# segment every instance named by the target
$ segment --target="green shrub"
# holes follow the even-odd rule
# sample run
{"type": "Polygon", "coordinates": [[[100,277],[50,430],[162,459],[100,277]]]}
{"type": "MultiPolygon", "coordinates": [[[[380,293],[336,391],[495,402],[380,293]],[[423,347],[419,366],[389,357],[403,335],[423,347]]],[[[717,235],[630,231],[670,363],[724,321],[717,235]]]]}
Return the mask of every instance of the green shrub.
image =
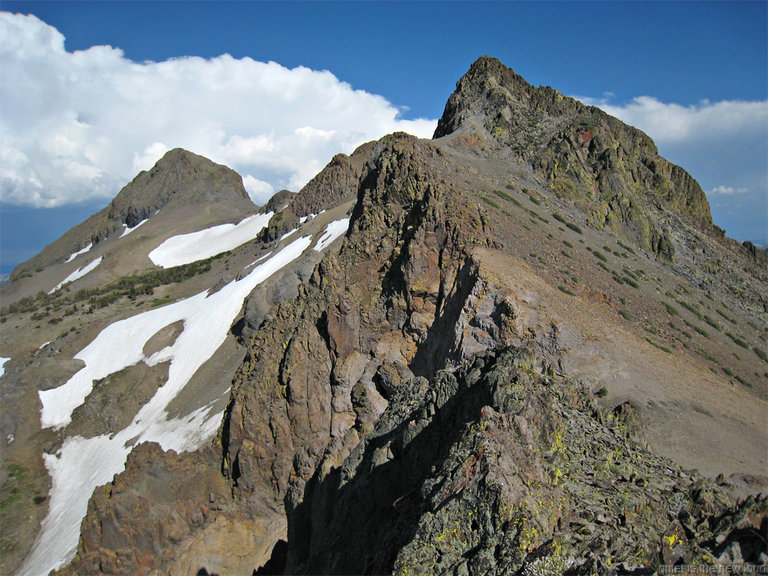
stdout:
{"type": "Polygon", "coordinates": [[[741,383],[741,384],[751,388],[753,387],[751,383],[747,381],[740,376],[738,375],[734,375],[735,379],[741,383]]]}
{"type": "Polygon", "coordinates": [[[629,253],[634,255],[635,253],[632,248],[624,244],[619,240],[618,242],[617,240],[617,244],[629,253]]]}
{"type": "Polygon", "coordinates": [[[716,309],[716,312],[720,315],[725,319],[733,324],[736,324],[736,322],[719,309],[716,309]]]}
{"type": "Polygon", "coordinates": [[[640,288],[639,287],[638,283],[633,279],[627,276],[623,277],[624,282],[636,289],[640,288]]]}
{"type": "Polygon", "coordinates": [[[701,320],[703,320],[703,316],[696,306],[689,303],[681,299],[676,299],[676,302],[688,310],[701,320]]]}
{"type": "Polygon", "coordinates": [[[494,189],[493,192],[495,194],[499,197],[503,199],[511,202],[517,206],[522,208],[522,206],[519,201],[518,201],[514,198],[502,190],[494,189]]]}
{"type": "Polygon", "coordinates": [[[735,343],[739,346],[746,349],[749,349],[749,345],[743,340],[730,332],[726,332],[726,335],[735,343]]]}
{"type": "Polygon", "coordinates": [[[704,319],[707,323],[708,324],[714,328],[719,331],[723,331],[722,330],[718,323],[713,319],[707,315],[704,315],[704,319]]]}
{"type": "Polygon", "coordinates": [[[657,343],[646,337],[646,341],[655,347],[667,353],[671,353],[670,349],[662,345],[657,343]]]}
{"type": "Polygon", "coordinates": [[[703,329],[695,325],[692,325],[693,329],[698,333],[708,339],[710,339],[710,337],[708,333],[703,329]]]}

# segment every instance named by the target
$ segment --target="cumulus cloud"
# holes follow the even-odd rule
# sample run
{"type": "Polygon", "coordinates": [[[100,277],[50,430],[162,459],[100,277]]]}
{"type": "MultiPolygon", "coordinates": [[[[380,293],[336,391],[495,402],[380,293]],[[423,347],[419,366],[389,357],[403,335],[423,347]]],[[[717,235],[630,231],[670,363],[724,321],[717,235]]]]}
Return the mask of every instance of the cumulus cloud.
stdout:
{"type": "Polygon", "coordinates": [[[0,13],[0,69],[4,70],[0,90],[0,197],[1,201],[40,207],[53,207],[113,195],[140,170],[148,168],[169,149],[181,146],[246,174],[245,185],[255,202],[263,203],[275,189],[299,189],[338,152],[351,153],[357,145],[398,130],[430,138],[437,121],[428,119],[402,120],[398,109],[381,96],[356,90],[327,71],[315,71],[301,66],[290,70],[278,64],[224,55],[210,59],[187,57],[158,62],[137,63],[126,59],[121,49],[102,46],[68,53],[62,33],[35,17],[0,13]]]}
{"type": "Polygon", "coordinates": [[[243,181],[244,187],[253,201],[257,203],[262,203],[260,200],[271,197],[275,191],[274,187],[268,182],[258,179],[249,174],[243,177],[243,181]]]}
{"type": "Polygon", "coordinates": [[[611,105],[608,99],[595,100],[583,99],[588,103],[598,106],[608,113],[630,124],[641,128],[659,142],[669,143],[676,142],[686,142],[699,137],[716,140],[734,136],[747,137],[765,136],[765,126],[768,121],[768,102],[732,101],[711,102],[706,100],[693,105],[685,106],[674,103],[666,103],[649,96],[640,96],[623,105],[611,105]]]}
{"type": "Polygon", "coordinates": [[[749,101],[735,100],[715,102],[705,101],[685,106],[674,103],[666,103],[649,96],[637,97],[624,104],[612,104],[613,94],[604,94],[602,98],[578,98],[584,102],[595,106],[631,125],[638,127],[654,139],[662,155],[683,167],[696,178],[708,194],[715,223],[726,229],[733,236],[741,240],[768,238],[768,111],[768,101],[749,101]]]}
{"type": "Polygon", "coordinates": [[[751,191],[747,188],[735,188],[731,186],[725,186],[721,185],[714,188],[708,191],[708,194],[713,195],[723,195],[728,196],[748,194],[751,191]]]}

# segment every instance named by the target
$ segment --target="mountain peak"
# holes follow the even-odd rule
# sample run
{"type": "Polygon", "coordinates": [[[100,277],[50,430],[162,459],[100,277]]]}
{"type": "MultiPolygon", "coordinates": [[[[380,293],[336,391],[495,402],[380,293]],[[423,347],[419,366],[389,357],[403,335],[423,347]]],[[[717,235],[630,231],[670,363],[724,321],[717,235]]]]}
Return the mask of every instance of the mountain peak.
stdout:
{"type": "Polygon", "coordinates": [[[139,173],[134,180],[122,189],[109,205],[109,219],[119,226],[123,224],[131,227],[169,203],[184,204],[230,202],[251,204],[239,174],[230,168],[216,163],[204,157],[181,148],[176,148],[167,152],[150,170],[139,173]]]}
{"type": "Polygon", "coordinates": [[[156,163],[150,171],[153,172],[168,170],[178,166],[184,166],[188,172],[198,172],[202,170],[223,169],[230,171],[231,169],[224,165],[218,164],[207,158],[192,152],[183,148],[175,148],[166,152],[156,163]]]}
{"type": "Polygon", "coordinates": [[[534,87],[497,59],[484,56],[477,60],[457,83],[456,90],[449,97],[433,138],[449,137],[460,132],[471,132],[472,136],[504,150],[512,159],[530,165],[558,196],[580,205],[587,214],[588,221],[595,228],[611,227],[637,240],[642,247],[670,260],[674,254],[659,252],[660,239],[666,234],[652,224],[664,219],[656,209],[667,211],[708,233],[715,232],[707,199],[699,184],[684,170],[659,156],[657,147],[646,134],[592,106],[588,106],[549,87],[534,87]]]}
{"type": "Polygon", "coordinates": [[[17,267],[12,278],[62,262],[69,256],[80,251],[86,246],[95,246],[107,238],[119,236],[124,230],[133,228],[163,209],[164,213],[177,215],[170,219],[189,222],[194,216],[204,220],[207,213],[215,220],[229,221],[242,218],[256,210],[245,189],[240,175],[232,169],[182,148],[176,148],[167,152],[150,170],[141,172],[117,194],[107,206],[67,232],[60,238],[47,246],[37,255],[17,267]]]}
{"type": "Polygon", "coordinates": [[[496,58],[482,56],[472,64],[468,71],[456,84],[456,89],[449,99],[435,132],[434,138],[445,136],[459,129],[471,117],[479,117],[482,123],[491,133],[499,115],[508,122],[516,118],[525,121],[515,125],[519,131],[531,126],[530,119],[531,114],[545,114],[553,116],[560,116],[568,112],[581,112],[588,107],[573,99],[566,97],[550,87],[535,87],[496,58]]]}

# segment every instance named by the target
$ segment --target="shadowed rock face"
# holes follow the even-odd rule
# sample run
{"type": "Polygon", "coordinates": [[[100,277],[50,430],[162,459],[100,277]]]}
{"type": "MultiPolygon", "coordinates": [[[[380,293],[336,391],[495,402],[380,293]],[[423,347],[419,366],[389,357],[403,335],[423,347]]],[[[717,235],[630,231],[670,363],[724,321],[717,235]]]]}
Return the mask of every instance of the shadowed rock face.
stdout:
{"type": "MultiPolygon", "coordinates": [[[[138,445],[121,474],[93,495],[76,559],[61,574],[213,573],[382,574],[591,574],[646,573],[665,563],[765,562],[768,499],[752,495],[765,481],[765,459],[753,445],[764,421],[739,414],[761,414],[768,388],[761,323],[768,311],[766,269],[758,260],[715,232],[701,188],[681,169],[663,160],[645,134],[547,88],[534,88],[496,60],[482,57],[458,83],[431,142],[397,133],[336,158],[298,194],[279,193],[269,207],[277,212],[260,239],[265,247],[296,227],[303,216],[351,206],[349,231],[333,251],[304,253],[275,283],[253,291],[236,330],[243,355],[216,442],[195,453],[164,453],[155,445],[138,445]],[[752,475],[706,477],[664,456],[688,452],[680,437],[702,452],[691,457],[752,475]],[[751,463],[703,451],[704,436],[733,435],[751,463]],[[661,426],[673,447],[661,454],[647,426],[661,426]],[[755,386],[725,378],[726,370],[755,386]]],[[[174,335],[159,335],[157,346],[174,335]]]]}

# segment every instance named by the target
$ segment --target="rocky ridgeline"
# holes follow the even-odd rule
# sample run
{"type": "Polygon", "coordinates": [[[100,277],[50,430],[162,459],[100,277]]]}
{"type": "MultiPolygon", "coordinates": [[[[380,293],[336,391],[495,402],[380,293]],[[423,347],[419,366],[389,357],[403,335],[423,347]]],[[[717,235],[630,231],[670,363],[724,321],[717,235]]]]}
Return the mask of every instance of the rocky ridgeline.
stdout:
{"type": "Polygon", "coordinates": [[[250,501],[258,495],[281,507],[288,491],[298,498],[326,450],[337,452],[340,459],[353,448],[385,407],[387,391],[416,373],[432,373],[445,356],[458,354],[452,334],[465,300],[473,285],[473,265],[463,238],[482,236],[479,215],[439,184],[425,177],[420,157],[438,154],[433,147],[403,134],[382,140],[361,180],[359,194],[348,237],[339,254],[324,260],[308,283],[300,287],[299,297],[276,308],[249,342],[250,351],[237,378],[223,431],[225,467],[232,479],[236,495],[250,501]]]}
{"type": "Polygon", "coordinates": [[[713,560],[764,563],[768,558],[763,548],[768,519],[765,499],[751,498],[734,507],[733,490],[723,478],[714,483],[647,452],[635,437],[638,421],[631,405],[621,405],[611,412],[600,411],[593,395],[576,383],[541,370],[534,347],[506,347],[477,356],[454,371],[440,371],[432,380],[419,379],[398,390],[372,432],[366,435],[341,466],[313,479],[307,490],[308,500],[299,511],[296,531],[289,540],[288,573],[372,574],[581,574],[650,573],[659,566],[680,563],[710,564],[713,560]]]}

